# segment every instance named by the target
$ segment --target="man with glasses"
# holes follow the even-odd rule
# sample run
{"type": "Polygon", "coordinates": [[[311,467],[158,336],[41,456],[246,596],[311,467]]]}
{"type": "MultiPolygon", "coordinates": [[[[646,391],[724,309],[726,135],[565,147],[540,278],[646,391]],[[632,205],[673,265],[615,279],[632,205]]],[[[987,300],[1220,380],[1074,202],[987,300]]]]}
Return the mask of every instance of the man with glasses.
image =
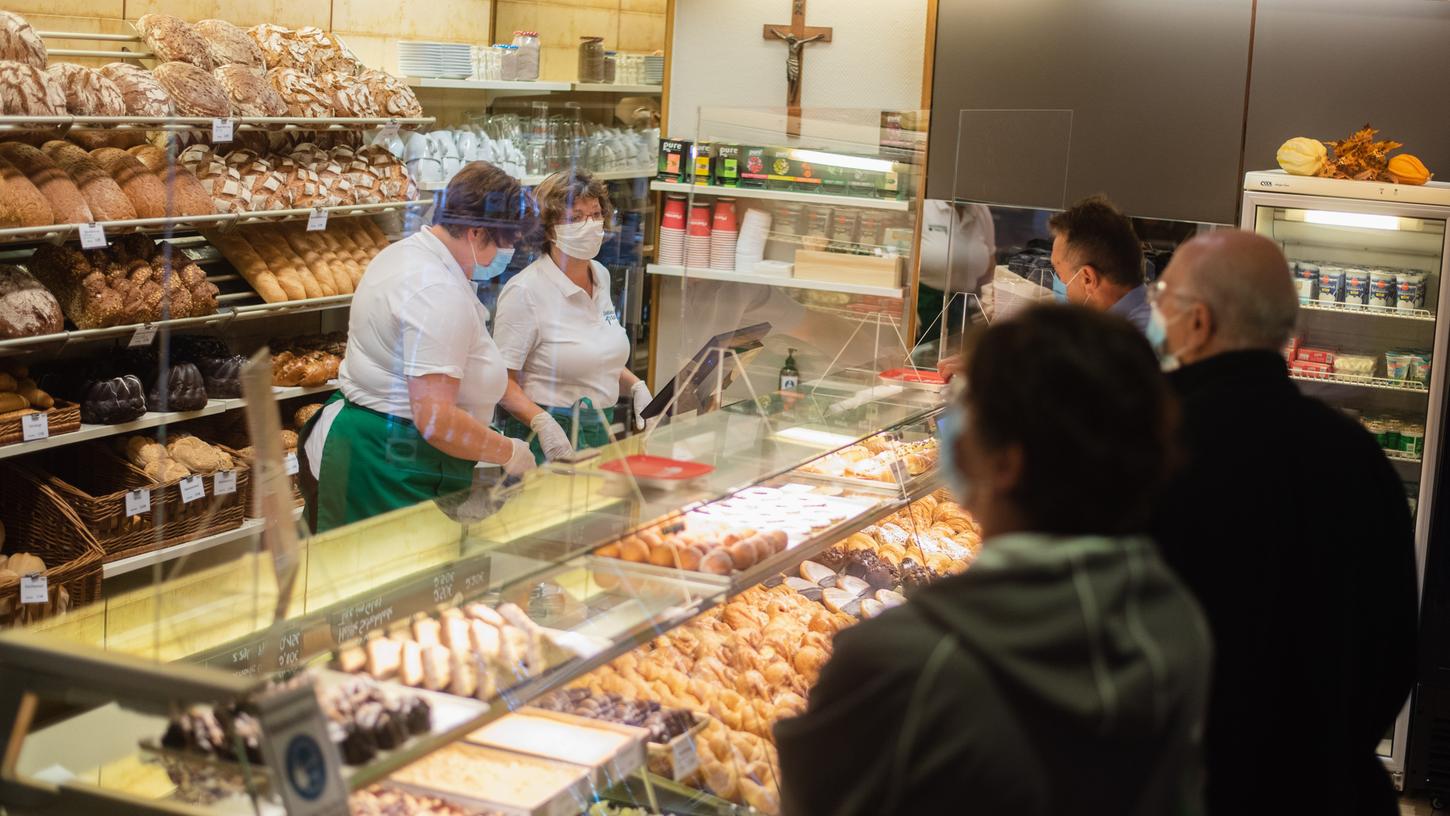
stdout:
{"type": "Polygon", "coordinates": [[[1095,196],[1080,201],[1068,210],[1053,215],[1049,221],[1049,227],[1054,237],[1051,259],[1057,279],[1054,289],[1059,299],[1121,316],[1141,330],[1146,332],[1149,314],[1144,277],[1144,259],[1140,242],[1129,219],[1104,197],[1095,196]]]}
{"type": "Polygon", "coordinates": [[[1161,493],[1152,530],[1165,558],[1198,598],[1211,626],[1215,649],[1215,669],[1205,734],[1208,806],[1211,814],[1283,813],[1396,814],[1395,791],[1375,751],[1404,702],[1413,680],[1416,618],[1414,539],[1405,488],[1373,438],[1344,412],[1302,394],[1289,378],[1282,350],[1294,331],[1299,303],[1286,260],[1274,242],[1250,232],[1221,229],[1182,244],[1152,292],[1149,335],[1181,401],[1182,469],[1161,493]]]}

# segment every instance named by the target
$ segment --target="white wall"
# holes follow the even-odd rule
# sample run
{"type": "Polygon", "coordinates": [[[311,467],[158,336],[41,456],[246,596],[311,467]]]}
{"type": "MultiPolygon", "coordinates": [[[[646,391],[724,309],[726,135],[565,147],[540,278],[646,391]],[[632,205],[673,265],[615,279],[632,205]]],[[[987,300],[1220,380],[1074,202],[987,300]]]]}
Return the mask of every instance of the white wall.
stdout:
{"type": "MultiPolygon", "coordinates": [[[[874,111],[915,109],[920,106],[927,0],[809,0],[806,25],[833,27],[833,42],[805,45],[802,102],[809,118],[811,109],[864,109],[871,112],[848,117],[863,127],[846,138],[863,140],[875,147],[879,119],[874,111]]],[[[701,108],[741,107],[785,109],[785,43],[762,38],[763,24],[790,24],[789,0],[676,0],[667,135],[685,138],[730,135],[696,132],[701,108]]],[[[783,133],[783,116],[756,118],[756,128],[783,133]]],[[[806,119],[802,136],[821,135],[823,126],[806,119]]],[[[717,111],[706,116],[717,123],[740,116],[717,111]]]]}

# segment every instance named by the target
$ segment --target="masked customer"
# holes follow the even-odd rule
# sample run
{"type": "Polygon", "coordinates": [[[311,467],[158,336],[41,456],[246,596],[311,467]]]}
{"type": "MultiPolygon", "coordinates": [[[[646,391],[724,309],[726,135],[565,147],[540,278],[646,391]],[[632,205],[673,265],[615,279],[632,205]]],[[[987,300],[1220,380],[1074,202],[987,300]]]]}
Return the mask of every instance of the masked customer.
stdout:
{"type": "Polygon", "coordinates": [[[1117,315],[1129,321],[1141,331],[1146,330],[1150,311],[1144,277],[1144,258],[1139,240],[1129,219],[1105,198],[1097,196],[1080,201],[1068,210],[1054,214],[1049,220],[1049,227],[1054,237],[1051,258],[1057,281],[1054,288],[1061,300],[1117,315]]]}
{"type": "Polygon", "coordinates": [[[1156,816],[1197,813],[1199,771],[1197,737],[1208,692],[1210,653],[1207,630],[1193,600],[1161,561],[1146,534],[1154,489],[1164,475],[1171,429],[1171,401],[1151,350],[1141,335],[1120,319],[1075,307],[1045,305],[993,325],[983,336],[964,372],[969,389],[949,406],[941,436],[942,465],[956,495],[984,527],[982,551],[970,570],[915,592],[907,603],[839,634],[803,716],[777,724],[783,812],[793,814],[1096,814],[1156,816]]]}
{"type": "Polygon", "coordinates": [[[527,446],[492,430],[488,424],[508,385],[504,359],[486,329],[487,312],[477,300],[471,280],[484,279],[507,266],[515,240],[532,226],[532,207],[517,181],[487,162],[470,162],[451,180],[437,209],[437,223],[385,249],[371,261],[354,295],[348,326],[347,353],[339,371],[339,390],[302,430],[303,481],[308,522],[315,533],[469,488],[477,462],[495,463],[514,476],[535,466],[527,446]]]}
{"type": "Polygon", "coordinates": [[[1318,814],[1397,814],[1396,793],[1375,748],[1390,729],[1412,685],[1415,662],[1416,598],[1412,524],[1404,487],[1372,436],[1343,412],[1301,393],[1288,375],[1282,350],[1294,331],[1299,302],[1285,257],[1272,241],[1249,232],[1223,229],[1181,245],[1154,290],[1152,333],[1182,404],[1183,468],[1162,498],[1153,528],[1165,558],[1200,600],[1213,633],[1217,659],[1205,735],[1208,807],[1212,814],[1312,812],[1318,814]],[[1282,429],[1292,429],[1292,444],[1276,445],[1272,438],[1282,429]],[[1263,752],[1268,734],[1281,741],[1270,759],[1263,752]]]}
{"type": "Polygon", "coordinates": [[[511,379],[517,382],[527,400],[507,406],[514,419],[505,422],[505,433],[520,439],[532,438],[531,446],[537,462],[557,459],[579,449],[603,446],[609,442],[609,427],[622,389],[630,393],[635,427],[643,428],[642,412],[652,398],[647,386],[626,367],[632,348],[611,299],[609,271],[593,259],[599,253],[613,213],[606,186],[584,171],[556,172],[534,191],[539,207],[543,254],[505,285],[497,301],[494,331],[511,379]]]}

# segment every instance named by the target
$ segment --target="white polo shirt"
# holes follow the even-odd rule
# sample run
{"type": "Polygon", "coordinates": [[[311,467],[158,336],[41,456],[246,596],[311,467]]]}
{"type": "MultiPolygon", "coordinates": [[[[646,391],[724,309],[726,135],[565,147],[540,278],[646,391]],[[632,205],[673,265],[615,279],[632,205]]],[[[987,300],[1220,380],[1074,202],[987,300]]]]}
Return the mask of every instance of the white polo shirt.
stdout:
{"type": "Polygon", "coordinates": [[[372,260],[355,292],[349,320],[347,353],[339,370],[340,389],[349,402],[387,414],[412,420],[407,381],[412,377],[440,373],[461,381],[456,404],[482,423],[489,423],[507,385],[507,370],[498,348],[487,332],[488,311],[479,301],[467,276],[441,241],[426,228],[384,249],[372,260]]]}
{"type": "Polygon", "coordinates": [[[619,378],[629,358],[630,344],[610,298],[609,273],[601,263],[590,262],[594,277],[593,297],[569,280],[546,253],[505,284],[497,300],[494,333],[507,368],[519,372],[520,386],[529,399],[542,407],[568,408],[582,398],[588,398],[599,409],[614,406],[619,397],[619,378]]]}

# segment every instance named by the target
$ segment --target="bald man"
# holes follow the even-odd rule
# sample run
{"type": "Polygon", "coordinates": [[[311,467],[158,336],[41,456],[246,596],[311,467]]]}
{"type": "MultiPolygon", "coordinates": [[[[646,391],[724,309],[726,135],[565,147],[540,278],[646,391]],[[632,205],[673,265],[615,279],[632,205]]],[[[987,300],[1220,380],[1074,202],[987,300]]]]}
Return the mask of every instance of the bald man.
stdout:
{"type": "Polygon", "coordinates": [[[1371,436],[1342,411],[1301,394],[1288,376],[1282,349],[1294,330],[1298,303],[1287,262],[1275,244],[1253,233],[1225,229],[1196,238],[1180,247],[1153,291],[1150,333],[1182,403],[1183,469],[1165,490],[1153,526],[1164,555],[1199,599],[1213,629],[1216,662],[1205,737],[1209,813],[1398,814],[1394,790],[1375,749],[1395,720],[1413,682],[1417,600],[1411,523],[1405,488],[1371,436]]]}

